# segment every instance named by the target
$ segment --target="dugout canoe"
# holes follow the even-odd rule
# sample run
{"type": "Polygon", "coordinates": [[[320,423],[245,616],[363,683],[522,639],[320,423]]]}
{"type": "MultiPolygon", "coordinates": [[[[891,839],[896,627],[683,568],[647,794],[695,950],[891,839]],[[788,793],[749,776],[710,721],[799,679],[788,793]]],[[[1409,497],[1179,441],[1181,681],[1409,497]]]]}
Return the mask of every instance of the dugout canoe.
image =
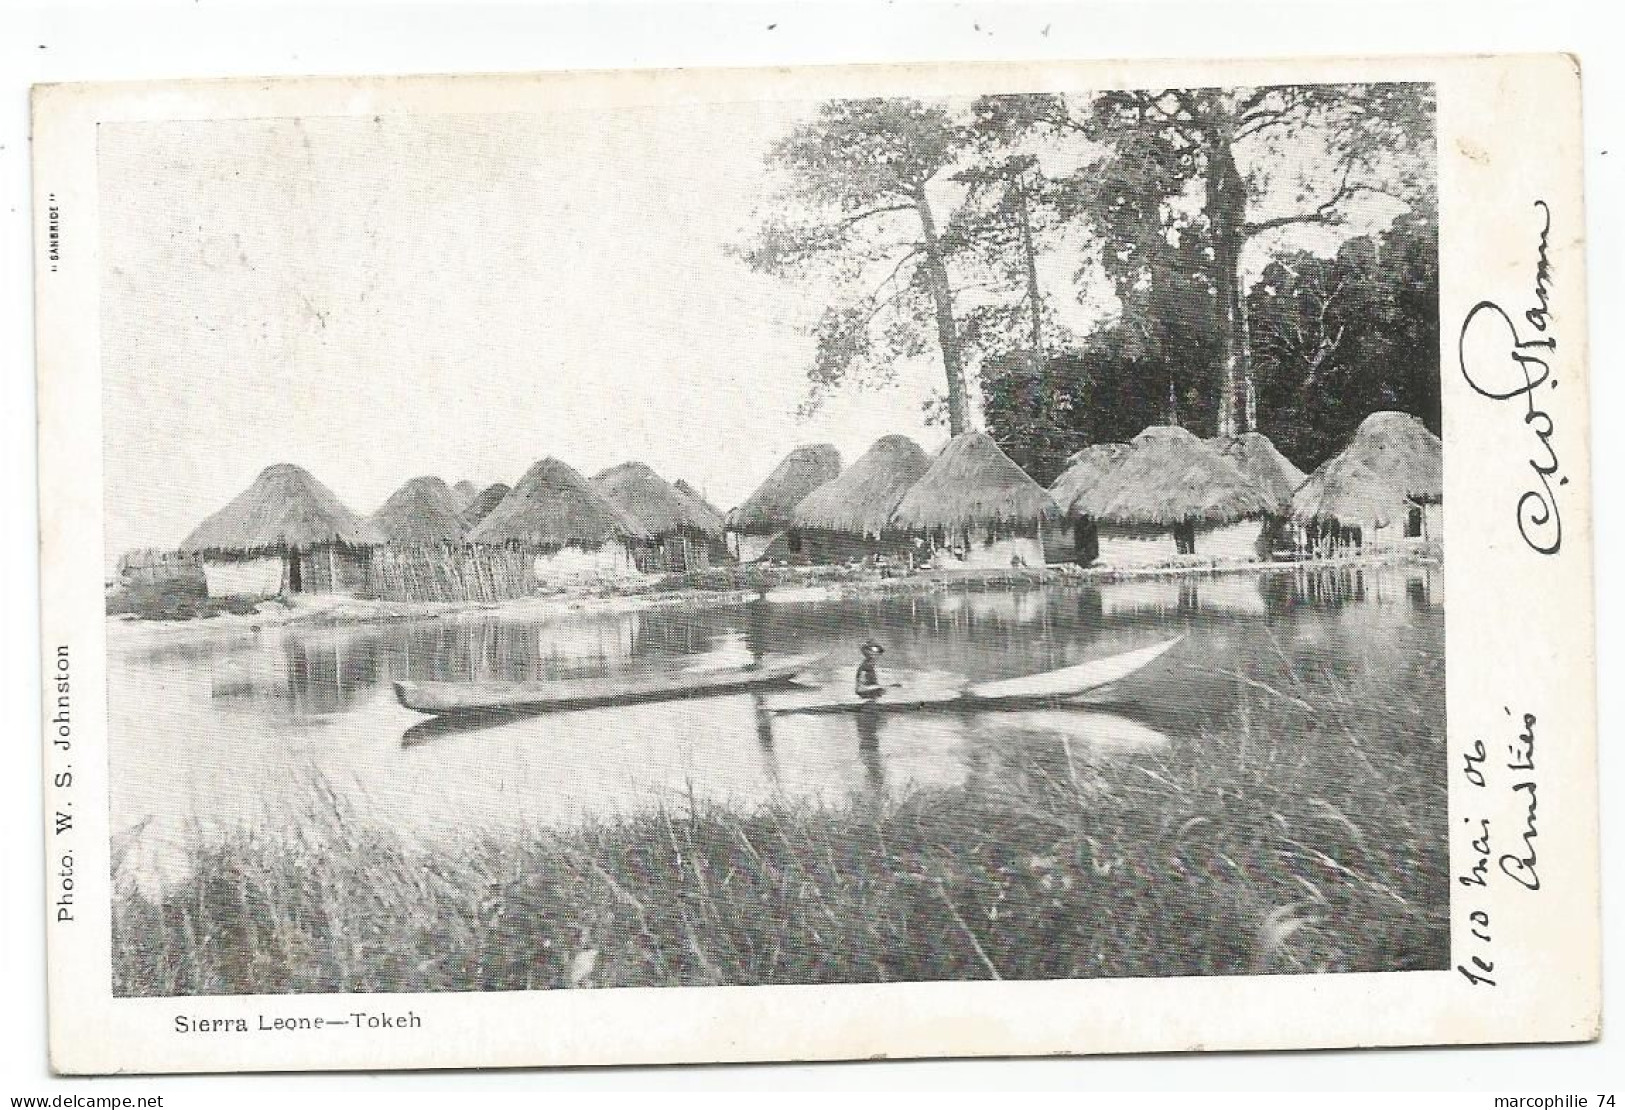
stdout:
{"type": "Polygon", "coordinates": [[[797,677],[815,667],[821,655],[769,656],[761,662],[701,671],[692,670],[522,684],[513,683],[433,681],[394,681],[394,689],[400,705],[418,712],[438,716],[538,713],[625,705],[727,694],[760,689],[791,686],[797,677]]]}
{"type": "Polygon", "coordinates": [[[973,683],[956,690],[935,691],[922,695],[911,695],[906,686],[872,701],[847,692],[833,699],[780,707],[774,711],[781,715],[816,715],[874,711],[885,712],[972,709],[1015,709],[1053,706],[1086,705],[1126,678],[1147,667],[1183,641],[1183,635],[1150,646],[1064,668],[1007,679],[973,683]]]}

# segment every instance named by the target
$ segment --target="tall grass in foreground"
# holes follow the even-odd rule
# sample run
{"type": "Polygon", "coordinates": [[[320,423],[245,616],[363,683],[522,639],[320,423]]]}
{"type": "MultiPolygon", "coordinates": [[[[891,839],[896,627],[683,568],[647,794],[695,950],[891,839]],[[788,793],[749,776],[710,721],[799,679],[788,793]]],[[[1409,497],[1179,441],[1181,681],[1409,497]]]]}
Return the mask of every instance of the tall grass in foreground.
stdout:
{"type": "Polygon", "coordinates": [[[1383,669],[1354,681],[1287,674],[1272,681],[1238,677],[1244,693],[1235,720],[1199,739],[1178,740],[1165,752],[1090,763],[1059,740],[992,752],[999,769],[962,789],[920,792],[899,802],[828,809],[784,803],[747,816],[694,802],[632,820],[516,841],[476,840],[452,857],[357,822],[338,799],[320,792],[295,827],[234,837],[197,850],[188,879],[153,900],[125,877],[117,881],[113,923],[115,992],[126,995],[532,989],[536,988],[1179,975],[1442,968],[1448,957],[1445,782],[1441,677],[1383,669]]]}

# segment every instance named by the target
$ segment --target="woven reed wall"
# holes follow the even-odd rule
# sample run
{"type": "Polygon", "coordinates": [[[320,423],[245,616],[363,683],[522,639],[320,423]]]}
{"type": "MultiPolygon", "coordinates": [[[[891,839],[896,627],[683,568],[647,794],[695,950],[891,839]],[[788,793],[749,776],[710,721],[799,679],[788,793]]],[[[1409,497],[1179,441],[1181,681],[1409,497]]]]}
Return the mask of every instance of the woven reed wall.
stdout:
{"type": "Polygon", "coordinates": [[[536,593],[540,585],[535,575],[533,554],[515,547],[480,545],[441,546],[373,548],[370,572],[371,587],[376,597],[386,600],[443,602],[460,601],[498,601],[524,597],[536,593]]]}
{"type": "Polygon", "coordinates": [[[129,551],[119,557],[116,570],[117,576],[125,582],[153,584],[182,581],[201,585],[204,581],[201,558],[198,554],[151,549],[129,551]]]}

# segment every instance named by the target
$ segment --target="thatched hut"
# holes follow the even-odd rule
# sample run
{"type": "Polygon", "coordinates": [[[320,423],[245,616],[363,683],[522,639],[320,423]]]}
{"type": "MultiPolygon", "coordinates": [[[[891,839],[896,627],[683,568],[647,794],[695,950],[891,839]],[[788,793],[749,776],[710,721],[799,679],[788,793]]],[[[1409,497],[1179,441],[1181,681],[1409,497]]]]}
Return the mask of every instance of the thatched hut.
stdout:
{"type": "Polygon", "coordinates": [[[1086,514],[1075,511],[1074,507],[1083,495],[1097,486],[1132,450],[1128,444],[1107,443],[1086,447],[1069,457],[1066,468],[1051,486],[1050,492],[1063,514],[1062,520],[1045,529],[1046,557],[1049,562],[1075,562],[1086,566],[1099,558],[1098,530],[1094,519],[1086,514]]]}
{"type": "Polygon", "coordinates": [[[1272,498],[1276,515],[1284,518],[1291,515],[1293,496],[1306,479],[1306,475],[1279,451],[1268,437],[1256,430],[1236,436],[1211,440],[1211,444],[1217,448],[1272,498]]]}
{"type": "Polygon", "coordinates": [[[460,510],[458,494],[439,477],[425,476],[409,480],[369,518],[386,542],[372,551],[371,578],[374,595],[387,600],[437,602],[471,600],[481,596],[478,581],[471,573],[471,556],[463,542],[469,527],[460,510]]]}
{"type": "Polygon", "coordinates": [[[1265,541],[1271,550],[1290,553],[1295,545],[1296,531],[1291,523],[1294,495],[1306,479],[1305,474],[1278,450],[1270,439],[1260,432],[1254,431],[1230,437],[1220,437],[1209,441],[1270,497],[1274,507],[1265,521],[1265,541]]]}
{"type": "Polygon", "coordinates": [[[1407,542],[1442,541],[1442,443],[1418,418],[1404,413],[1383,411],[1365,418],[1345,449],[1317,469],[1294,494],[1293,520],[1303,529],[1304,546],[1326,555],[1349,549],[1396,546],[1407,542]]]}
{"type": "Polygon", "coordinates": [[[832,444],[801,445],[786,456],[748,499],[729,513],[725,523],[740,562],[752,562],[767,558],[803,558],[802,538],[793,525],[792,514],[796,505],[813,490],[837,477],[842,469],[839,451],[832,444]]]}
{"type": "Polygon", "coordinates": [[[634,558],[645,573],[670,573],[704,569],[710,565],[713,542],[720,546],[725,539],[722,524],[645,464],[633,460],[602,471],[591,479],[591,486],[645,527],[651,539],[634,548],[634,558]]]}
{"type": "Polygon", "coordinates": [[[461,512],[456,493],[442,479],[432,476],[421,476],[410,480],[394,493],[369,519],[383,536],[386,543],[401,547],[433,546],[460,543],[468,529],[461,512]]]}
{"type": "Polygon", "coordinates": [[[278,464],[265,468],[244,492],[201,523],[184,541],[180,550],[200,554],[209,596],[270,597],[282,594],[322,593],[357,595],[369,592],[370,549],[384,541],[373,525],[346,508],[326,486],[296,464],[278,464]]]}
{"type": "Polygon", "coordinates": [[[1100,561],[1113,566],[1155,565],[1174,561],[1185,555],[1217,560],[1253,560],[1269,556],[1268,519],[1278,507],[1270,495],[1219,450],[1178,426],[1151,426],[1134,438],[1131,450],[1108,475],[1074,502],[1073,511],[1094,518],[1098,532],[1100,561]]]}
{"type": "Polygon", "coordinates": [[[480,492],[480,488],[470,480],[464,479],[451,486],[450,490],[455,500],[459,511],[465,510],[473,502],[480,492]]]}
{"type": "Polygon", "coordinates": [[[792,513],[792,525],[803,536],[815,562],[841,562],[886,554],[903,555],[909,551],[908,537],[892,525],[892,516],[904,496],[930,469],[930,458],[913,440],[901,435],[889,435],[877,440],[863,456],[832,480],[818,487],[799,502],[792,513]]]}
{"type": "Polygon", "coordinates": [[[724,514],[709,502],[701,490],[680,478],[672,485],[676,492],[688,502],[691,510],[706,523],[707,531],[726,532],[726,522],[724,514]]]}
{"type": "Polygon", "coordinates": [[[1052,497],[1007,456],[987,433],[969,432],[950,440],[917,483],[904,495],[892,517],[893,526],[924,538],[933,549],[933,559],[950,565],[984,567],[1041,566],[1045,562],[1040,530],[1044,522],[1059,519],[1059,509],[1052,497]]]}
{"type": "Polygon", "coordinates": [[[1292,520],[1298,531],[1298,540],[1306,555],[1331,556],[1358,551],[1363,548],[1390,546],[1410,514],[1407,499],[1389,477],[1375,471],[1357,459],[1341,460],[1334,456],[1315,471],[1296,495],[1292,520]]]}
{"type": "Polygon", "coordinates": [[[557,459],[546,458],[533,465],[515,486],[467,537],[472,544],[504,547],[528,556],[530,572],[538,584],[587,577],[618,577],[638,573],[631,546],[649,538],[648,529],[591,486],[577,471],[557,459]]]}
{"type": "Polygon", "coordinates": [[[495,509],[510,492],[510,488],[506,483],[497,482],[480,491],[461,513],[470,532],[495,509]]]}

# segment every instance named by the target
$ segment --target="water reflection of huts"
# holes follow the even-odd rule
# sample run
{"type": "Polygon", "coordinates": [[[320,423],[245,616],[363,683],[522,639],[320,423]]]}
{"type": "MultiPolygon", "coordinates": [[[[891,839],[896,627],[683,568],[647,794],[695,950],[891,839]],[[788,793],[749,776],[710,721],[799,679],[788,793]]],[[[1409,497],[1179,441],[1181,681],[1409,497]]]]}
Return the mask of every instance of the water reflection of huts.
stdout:
{"type": "Polygon", "coordinates": [[[1262,616],[1269,611],[1259,575],[1222,575],[1213,577],[1181,575],[1136,578],[1121,582],[1100,584],[1099,591],[1101,617],[1107,618],[1131,616],[1136,614],[1213,613],[1231,616],[1262,616]]]}
{"type": "Polygon", "coordinates": [[[1438,542],[1442,537],[1442,443],[1417,417],[1397,412],[1377,412],[1366,418],[1343,450],[1320,466],[1293,495],[1293,520],[1303,531],[1304,545],[1314,554],[1331,555],[1353,548],[1393,546],[1407,542],[1438,542]]]}
{"type": "Polygon", "coordinates": [[[311,717],[343,711],[372,696],[384,677],[375,633],[353,629],[325,629],[315,633],[282,636],[211,648],[205,654],[208,664],[210,699],[235,706],[251,706],[295,717],[311,717]]]}
{"type": "Polygon", "coordinates": [[[841,470],[841,455],[832,444],[802,445],[790,452],[748,498],[727,515],[726,525],[734,555],[741,562],[753,562],[765,559],[783,559],[802,556],[802,538],[794,523],[793,512],[800,501],[819,487],[837,477],[841,470]]]}
{"type": "Polygon", "coordinates": [[[641,612],[604,613],[535,622],[488,616],[475,620],[406,623],[378,628],[376,635],[377,650],[388,654],[387,672],[395,678],[513,682],[544,681],[569,677],[598,676],[639,667],[658,656],[692,659],[717,647],[723,626],[691,611],[653,609],[641,612]]]}

